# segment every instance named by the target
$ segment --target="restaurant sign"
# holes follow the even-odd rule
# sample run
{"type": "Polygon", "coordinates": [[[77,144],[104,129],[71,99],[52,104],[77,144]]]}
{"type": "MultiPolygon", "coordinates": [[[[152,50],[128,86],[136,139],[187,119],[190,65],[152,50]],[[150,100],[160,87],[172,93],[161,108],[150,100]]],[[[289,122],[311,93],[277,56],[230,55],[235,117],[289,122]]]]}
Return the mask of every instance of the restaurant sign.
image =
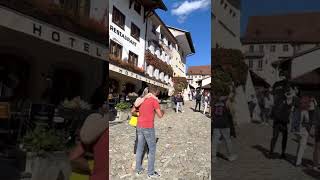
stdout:
{"type": "Polygon", "coordinates": [[[106,45],[100,44],[89,40],[82,37],[66,31],[54,26],[27,16],[21,14],[9,9],[0,6],[0,17],[7,17],[0,20],[0,25],[10,29],[24,33],[46,41],[55,44],[89,55],[93,57],[98,58],[104,60],[108,60],[106,55],[108,50],[106,45]]]}
{"type": "Polygon", "coordinates": [[[150,84],[152,84],[156,86],[164,88],[169,89],[169,86],[150,79],[146,77],[135,73],[127,70],[123,68],[116,66],[112,64],[109,64],[109,70],[113,71],[114,72],[120,73],[120,74],[128,76],[138,80],[146,82],[150,84]]]}
{"type": "Polygon", "coordinates": [[[110,32],[114,32],[116,34],[120,37],[122,38],[134,46],[138,45],[137,44],[136,42],[122,32],[118,29],[115,27],[111,25],[110,26],[110,32]]]}

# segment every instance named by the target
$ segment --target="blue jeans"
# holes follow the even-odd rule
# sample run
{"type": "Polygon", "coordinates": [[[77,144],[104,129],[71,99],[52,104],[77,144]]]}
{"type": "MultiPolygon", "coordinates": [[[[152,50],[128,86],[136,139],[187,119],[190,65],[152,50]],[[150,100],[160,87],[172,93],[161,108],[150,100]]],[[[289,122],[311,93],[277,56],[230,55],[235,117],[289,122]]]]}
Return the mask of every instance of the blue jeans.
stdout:
{"type": "Polygon", "coordinates": [[[136,155],[136,171],[139,172],[142,170],[142,159],[145,142],[147,142],[149,150],[148,159],[148,175],[152,175],[153,174],[155,170],[154,171],[155,158],[156,146],[155,129],[153,128],[137,128],[138,134],[138,143],[136,155]]]}

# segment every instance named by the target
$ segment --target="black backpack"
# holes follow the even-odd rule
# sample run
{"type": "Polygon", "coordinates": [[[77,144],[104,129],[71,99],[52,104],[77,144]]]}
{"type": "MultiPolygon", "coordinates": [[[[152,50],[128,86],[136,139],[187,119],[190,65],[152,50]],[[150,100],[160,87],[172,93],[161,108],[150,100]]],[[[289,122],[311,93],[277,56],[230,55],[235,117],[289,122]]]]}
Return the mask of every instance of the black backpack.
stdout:
{"type": "Polygon", "coordinates": [[[289,122],[289,118],[292,106],[287,104],[286,101],[281,101],[283,102],[280,102],[274,106],[273,106],[271,115],[274,120],[282,124],[288,124],[289,122]]]}
{"type": "Polygon", "coordinates": [[[196,100],[199,101],[201,101],[201,94],[199,92],[196,96],[196,100]]]}

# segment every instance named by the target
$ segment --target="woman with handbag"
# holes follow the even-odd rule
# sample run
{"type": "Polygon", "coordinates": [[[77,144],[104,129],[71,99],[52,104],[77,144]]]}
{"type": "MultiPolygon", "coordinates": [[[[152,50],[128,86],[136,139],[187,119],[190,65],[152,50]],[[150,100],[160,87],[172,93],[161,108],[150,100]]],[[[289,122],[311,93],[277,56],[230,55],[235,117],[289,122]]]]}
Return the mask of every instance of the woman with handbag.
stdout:
{"type": "Polygon", "coordinates": [[[74,150],[70,154],[71,165],[73,165],[73,171],[76,171],[72,175],[70,179],[78,180],[79,178],[88,179],[85,175],[89,176],[89,180],[97,180],[108,179],[108,161],[109,151],[108,142],[109,128],[108,130],[109,121],[112,117],[111,116],[106,105],[102,105],[99,109],[99,113],[94,113],[88,116],[80,130],[80,141],[74,150]],[[88,162],[84,157],[85,153],[89,151],[93,152],[93,162],[91,162],[91,167],[93,163],[93,166],[90,170],[90,160],[88,164],[88,162]],[[82,169],[84,173],[77,173],[75,165],[76,164],[82,169]]]}
{"type": "MultiPolygon", "coordinates": [[[[144,100],[150,97],[155,97],[153,98],[159,99],[153,95],[154,94],[149,93],[148,87],[146,87],[143,91],[141,95],[135,101],[133,106],[131,110],[132,115],[130,120],[129,123],[131,126],[136,127],[138,119],[139,113],[139,109],[140,105],[144,102],[144,100]]],[[[138,141],[137,128],[136,131],[136,135],[134,147],[134,156],[136,155],[138,141]]],[[[147,143],[145,145],[144,154],[147,153],[148,155],[148,150],[147,143]]],[[[134,161],[132,165],[132,168],[135,169],[135,163],[136,165],[135,158],[134,159],[134,161]]]]}

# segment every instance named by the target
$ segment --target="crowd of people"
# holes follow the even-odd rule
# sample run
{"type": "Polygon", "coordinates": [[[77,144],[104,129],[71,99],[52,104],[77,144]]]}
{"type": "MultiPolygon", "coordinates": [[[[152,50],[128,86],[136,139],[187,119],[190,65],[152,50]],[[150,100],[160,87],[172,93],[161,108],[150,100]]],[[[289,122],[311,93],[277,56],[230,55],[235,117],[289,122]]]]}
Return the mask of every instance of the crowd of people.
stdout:
{"type": "MultiPolygon", "coordinates": [[[[316,94],[311,91],[307,91],[299,90],[299,87],[292,85],[287,79],[275,83],[272,88],[266,89],[263,92],[258,98],[253,95],[250,98],[248,104],[251,120],[253,121],[258,119],[257,116],[261,117],[261,124],[272,126],[272,135],[270,145],[269,158],[273,159],[276,155],[274,152],[275,146],[280,133],[282,136],[282,144],[281,158],[286,159],[287,157],[286,150],[288,142],[288,137],[291,133],[298,138],[298,143],[295,164],[297,167],[301,166],[303,157],[307,146],[308,139],[313,136],[314,140],[313,151],[313,169],[319,172],[320,168],[319,160],[320,152],[320,112],[316,94]]],[[[222,139],[225,141],[227,146],[227,150],[229,154],[228,158],[230,161],[235,160],[237,156],[233,152],[231,139],[233,123],[232,115],[228,106],[228,95],[224,96],[214,97],[213,112],[214,119],[213,128],[213,163],[216,159],[216,151],[222,139]]]]}

